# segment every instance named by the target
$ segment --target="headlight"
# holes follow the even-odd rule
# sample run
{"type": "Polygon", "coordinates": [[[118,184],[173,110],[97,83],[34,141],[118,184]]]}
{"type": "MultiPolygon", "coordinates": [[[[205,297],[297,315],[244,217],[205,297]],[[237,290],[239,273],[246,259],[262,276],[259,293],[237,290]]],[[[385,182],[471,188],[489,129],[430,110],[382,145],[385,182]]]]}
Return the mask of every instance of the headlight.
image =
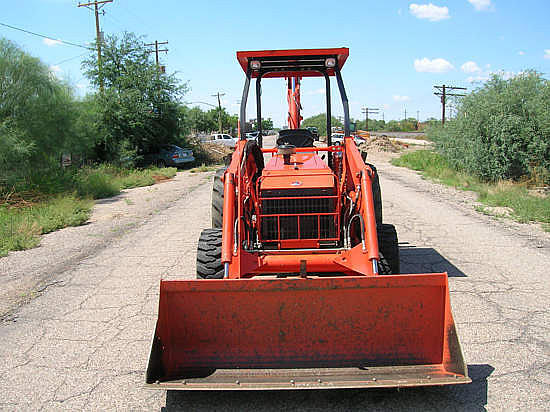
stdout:
{"type": "Polygon", "coordinates": [[[325,66],[328,68],[334,68],[336,65],[336,59],[334,58],[327,58],[325,61],[325,66]]]}
{"type": "Polygon", "coordinates": [[[259,60],[252,60],[250,63],[250,67],[254,70],[259,70],[261,66],[261,64],[259,60]]]}

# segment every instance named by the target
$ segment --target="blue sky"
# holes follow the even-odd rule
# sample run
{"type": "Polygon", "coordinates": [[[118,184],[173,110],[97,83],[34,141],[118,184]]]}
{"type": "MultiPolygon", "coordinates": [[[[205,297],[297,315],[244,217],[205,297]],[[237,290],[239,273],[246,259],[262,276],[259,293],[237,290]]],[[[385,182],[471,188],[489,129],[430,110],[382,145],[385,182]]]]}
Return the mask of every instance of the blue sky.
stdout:
{"type": "MultiPolygon", "coordinates": [[[[442,83],[474,89],[492,72],[503,71],[507,77],[526,69],[534,69],[548,76],[550,69],[550,0],[525,0],[383,1],[293,1],[257,2],[237,1],[115,0],[104,7],[106,15],[101,17],[102,30],[108,34],[129,31],[146,36],[145,41],[169,41],[167,54],[160,57],[169,72],[177,72],[178,78],[189,82],[190,90],[184,100],[217,103],[211,95],[219,91],[224,93],[222,104],[232,113],[237,113],[244,77],[235,55],[236,50],[337,47],[350,47],[350,56],[343,71],[352,117],[362,118],[361,107],[378,107],[386,120],[403,118],[405,108],[408,116],[416,117],[418,111],[421,119],[440,116],[440,101],[433,94],[433,85],[442,83]]],[[[78,44],[94,41],[95,23],[92,11],[78,7],[76,0],[21,0],[5,3],[0,22],[78,44]]],[[[80,69],[81,56],[86,50],[53,42],[0,26],[0,36],[12,40],[29,53],[42,59],[57,75],[71,82],[82,96],[89,86],[80,69]]],[[[272,117],[277,127],[285,123],[286,104],[285,85],[281,78],[263,81],[262,105],[264,117],[272,117]]],[[[323,82],[319,79],[305,79],[302,84],[302,101],[304,118],[324,111],[323,82]]],[[[333,114],[342,114],[341,104],[336,102],[337,93],[334,88],[333,114]]],[[[249,103],[248,116],[254,117],[254,105],[249,103]]]]}

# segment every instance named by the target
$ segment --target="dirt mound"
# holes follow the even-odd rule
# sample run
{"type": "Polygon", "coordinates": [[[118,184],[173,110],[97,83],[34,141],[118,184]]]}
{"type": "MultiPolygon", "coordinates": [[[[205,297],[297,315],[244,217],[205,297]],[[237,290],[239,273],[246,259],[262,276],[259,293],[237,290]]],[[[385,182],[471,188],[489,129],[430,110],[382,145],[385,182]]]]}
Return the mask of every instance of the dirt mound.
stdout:
{"type": "Polygon", "coordinates": [[[393,152],[393,153],[401,151],[403,148],[408,147],[408,145],[392,140],[386,135],[380,136],[374,136],[369,139],[365,142],[359,145],[359,150],[369,152],[367,151],[389,152],[393,152]]]}

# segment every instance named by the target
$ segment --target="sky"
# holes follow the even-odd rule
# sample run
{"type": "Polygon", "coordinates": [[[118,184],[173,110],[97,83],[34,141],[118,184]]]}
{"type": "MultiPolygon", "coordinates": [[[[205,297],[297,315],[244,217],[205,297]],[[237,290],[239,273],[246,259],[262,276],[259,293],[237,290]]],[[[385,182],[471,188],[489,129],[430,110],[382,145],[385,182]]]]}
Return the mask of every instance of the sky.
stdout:
{"type": "MultiPolygon", "coordinates": [[[[188,84],[189,90],[183,99],[206,110],[218,102],[215,93],[224,93],[222,104],[230,113],[237,114],[245,76],[236,59],[236,50],[254,50],[348,47],[351,53],[342,71],[353,119],[363,119],[362,107],[379,108],[379,114],[368,118],[402,119],[405,115],[422,119],[441,117],[441,105],[433,86],[444,84],[475,90],[495,71],[509,77],[528,69],[534,69],[549,78],[550,66],[550,0],[460,0],[427,2],[398,0],[326,1],[240,1],[114,0],[104,6],[100,24],[106,35],[127,31],[143,35],[146,42],[167,41],[168,52],[159,56],[167,71],[188,84]]],[[[95,39],[95,19],[92,11],[78,5],[78,0],[0,0],[3,5],[0,22],[50,37],[46,39],[0,25],[0,36],[13,41],[25,51],[41,59],[55,75],[69,82],[81,97],[91,90],[80,64],[88,53],[86,49],[53,41],[57,39],[84,46],[95,39]]],[[[283,79],[265,79],[262,83],[262,112],[264,118],[271,117],[278,128],[286,124],[286,86],[283,79]]],[[[305,118],[325,111],[324,79],[309,78],[302,81],[302,114],[305,118]]],[[[332,84],[333,115],[343,114],[335,80],[332,84]]],[[[252,86],[247,114],[250,119],[255,116],[254,90],[252,86]]]]}

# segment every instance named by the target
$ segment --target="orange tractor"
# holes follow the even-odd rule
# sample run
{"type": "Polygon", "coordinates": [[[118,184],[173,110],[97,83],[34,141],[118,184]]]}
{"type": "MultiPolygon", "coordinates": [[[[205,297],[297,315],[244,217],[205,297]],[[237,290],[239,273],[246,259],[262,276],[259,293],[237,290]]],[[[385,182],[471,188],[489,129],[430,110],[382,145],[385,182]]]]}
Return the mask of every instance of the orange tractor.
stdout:
{"type": "Polygon", "coordinates": [[[197,255],[197,280],[161,280],[159,312],[145,381],[154,388],[185,390],[324,389],[328,388],[393,387],[470,383],[451,313],[446,273],[400,275],[397,236],[394,226],[383,223],[379,182],[375,168],[363,161],[350,134],[349,109],[341,72],[348,55],[348,48],[238,52],[236,56],[246,75],[240,113],[240,125],[245,124],[247,99],[251,80],[256,79],[256,101],[259,136],[257,141],[246,140],[243,129],[229,166],[216,173],[212,198],[212,228],[204,230],[199,239],[197,255]],[[342,144],[332,145],[329,132],[327,146],[314,147],[312,133],[300,127],[299,85],[301,77],[324,76],[326,87],[327,131],[331,131],[331,109],[330,82],[335,76],[343,105],[345,137],[342,144]],[[275,148],[262,148],[261,111],[261,81],[267,78],[287,78],[290,129],[280,131],[275,148]]]}

